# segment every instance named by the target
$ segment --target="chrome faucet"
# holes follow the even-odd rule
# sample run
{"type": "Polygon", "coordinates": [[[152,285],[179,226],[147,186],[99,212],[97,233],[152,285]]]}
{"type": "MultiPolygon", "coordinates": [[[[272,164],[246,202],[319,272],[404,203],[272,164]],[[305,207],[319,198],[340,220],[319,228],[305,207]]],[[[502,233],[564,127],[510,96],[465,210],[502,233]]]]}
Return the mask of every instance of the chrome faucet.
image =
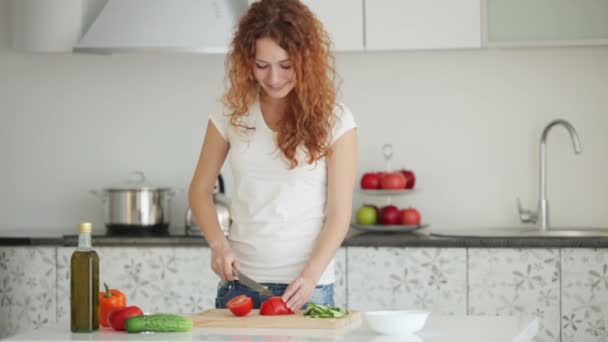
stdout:
{"type": "Polygon", "coordinates": [[[546,176],[547,171],[546,164],[546,141],[549,131],[555,126],[560,125],[565,127],[568,131],[572,140],[574,150],[576,154],[580,154],[581,152],[580,142],[576,130],[568,121],[558,119],[549,123],[544,129],[541,136],[540,145],[540,191],[538,209],[536,213],[522,208],[519,198],[517,200],[519,214],[521,222],[526,223],[536,223],[538,227],[541,231],[546,231],[549,227],[549,215],[548,208],[546,176]]]}

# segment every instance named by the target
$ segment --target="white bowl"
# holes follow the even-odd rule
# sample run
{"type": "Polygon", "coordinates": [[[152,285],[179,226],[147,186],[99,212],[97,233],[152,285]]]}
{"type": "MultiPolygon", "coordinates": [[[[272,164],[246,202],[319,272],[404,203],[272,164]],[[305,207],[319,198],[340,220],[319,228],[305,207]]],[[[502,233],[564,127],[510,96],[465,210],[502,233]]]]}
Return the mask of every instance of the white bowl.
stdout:
{"type": "Polygon", "coordinates": [[[382,335],[374,336],[372,340],[370,341],[375,342],[424,342],[424,340],[420,337],[414,334],[408,334],[404,335],[382,335]]]}
{"type": "Polygon", "coordinates": [[[388,310],[386,311],[380,311],[364,312],[364,317],[369,327],[376,332],[385,335],[401,335],[412,334],[422,329],[430,313],[429,311],[413,310],[388,310]]]}

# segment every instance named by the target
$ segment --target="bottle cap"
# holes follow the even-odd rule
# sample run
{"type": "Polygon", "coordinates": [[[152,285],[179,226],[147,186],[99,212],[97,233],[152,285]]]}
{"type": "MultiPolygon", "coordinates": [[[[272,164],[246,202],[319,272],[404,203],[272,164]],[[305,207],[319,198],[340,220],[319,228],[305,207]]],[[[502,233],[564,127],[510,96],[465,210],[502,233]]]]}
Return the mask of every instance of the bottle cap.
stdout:
{"type": "Polygon", "coordinates": [[[79,231],[80,233],[91,232],[92,230],[92,223],[88,222],[83,222],[79,224],[79,231]]]}

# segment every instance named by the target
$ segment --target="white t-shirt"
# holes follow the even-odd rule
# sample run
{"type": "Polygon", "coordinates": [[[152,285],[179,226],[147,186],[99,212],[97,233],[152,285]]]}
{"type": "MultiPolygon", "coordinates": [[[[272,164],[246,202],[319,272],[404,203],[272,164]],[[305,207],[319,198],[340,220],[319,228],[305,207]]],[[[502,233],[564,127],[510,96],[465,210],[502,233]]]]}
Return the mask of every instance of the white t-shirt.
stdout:
{"type": "MultiPolygon", "coordinates": [[[[230,149],[228,159],[232,170],[233,180],[233,191],[231,201],[231,213],[233,221],[228,238],[233,249],[239,260],[243,272],[259,282],[280,283],[290,283],[301,273],[315,246],[316,241],[324,225],[327,189],[327,170],[325,158],[311,164],[306,163],[304,151],[300,149],[297,153],[298,161],[304,161],[290,171],[288,163],[277,146],[276,140],[277,134],[269,128],[263,118],[258,101],[250,106],[248,114],[243,117],[243,124],[256,128],[244,133],[243,128],[231,126],[229,117],[219,111],[211,114],[210,119],[223,137],[230,143],[230,149]]],[[[330,137],[332,144],[345,133],[357,125],[349,109],[340,103],[335,108],[337,120],[333,126],[330,137]]],[[[330,284],[334,282],[334,262],[332,259],[317,284],[330,284]]]]}

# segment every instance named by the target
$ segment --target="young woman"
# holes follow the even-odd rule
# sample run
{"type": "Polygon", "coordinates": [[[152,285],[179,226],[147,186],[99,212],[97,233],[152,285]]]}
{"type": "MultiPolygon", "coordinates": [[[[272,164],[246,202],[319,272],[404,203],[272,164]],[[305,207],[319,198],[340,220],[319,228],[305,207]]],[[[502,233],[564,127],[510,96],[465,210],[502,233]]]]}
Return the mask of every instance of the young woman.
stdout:
{"type": "Polygon", "coordinates": [[[211,114],[199,159],[189,190],[190,205],[212,252],[211,268],[221,278],[215,306],[222,309],[231,298],[244,293],[252,297],[256,308],[267,298],[244,287],[233,275],[233,267],[266,286],[276,296],[280,296],[289,308],[296,311],[310,301],[326,305],[334,305],[334,268],[333,259],[349,228],[357,160],[356,124],[350,111],[343,105],[336,102],[334,58],[330,50],[331,43],[321,24],[306,6],[297,0],[262,0],[254,3],[240,21],[233,40],[227,63],[229,87],[223,98],[222,109],[211,114]],[[233,221],[227,239],[220,230],[212,198],[213,188],[220,169],[227,157],[232,170],[234,188],[232,194],[231,212],[233,221]]]}

